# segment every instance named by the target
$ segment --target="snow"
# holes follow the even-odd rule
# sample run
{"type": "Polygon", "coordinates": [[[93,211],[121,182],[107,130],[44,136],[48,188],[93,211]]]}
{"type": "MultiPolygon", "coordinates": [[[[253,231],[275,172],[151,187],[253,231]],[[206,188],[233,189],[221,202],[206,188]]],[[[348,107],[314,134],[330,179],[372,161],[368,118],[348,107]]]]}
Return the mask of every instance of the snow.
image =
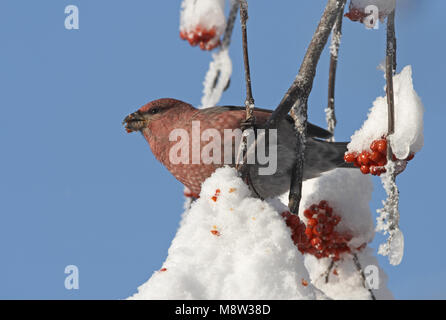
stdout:
{"type": "Polygon", "coordinates": [[[344,169],[340,168],[328,172],[324,174],[319,178],[307,180],[303,183],[302,192],[302,197],[299,214],[302,221],[307,221],[302,212],[313,204],[317,204],[322,200],[326,200],[333,209],[333,212],[341,217],[341,221],[336,229],[341,232],[348,231],[353,237],[349,244],[354,247],[358,247],[365,243],[371,242],[374,236],[374,226],[369,205],[373,189],[373,185],[370,176],[363,175],[359,170],[353,169],[344,169]]]}
{"type": "Polygon", "coordinates": [[[226,25],[226,21],[224,13],[225,0],[183,0],[181,5],[180,28],[180,32],[183,32],[189,36],[197,32],[197,29],[202,30],[210,30],[215,29],[216,35],[209,43],[211,46],[219,41],[220,37],[223,33],[226,25]]]}
{"type": "MultiPolygon", "coordinates": [[[[290,231],[280,214],[288,208],[277,198],[264,201],[253,197],[247,185],[239,178],[236,169],[225,167],[216,170],[214,174],[204,182],[200,196],[183,215],[180,226],[168,252],[168,256],[159,271],[155,271],[147,282],[140,286],[137,293],[128,299],[329,299],[371,299],[370,293],[363,283],[363,279],[353,263],[351,255],[346,255],[334,265],[338,275],[331,275],[327,284],[323,275],[327,272],[330,259],[317,259],[307,254],[303,256],[292,242],[290,231]]],[[[342,218],[338,230],[350,230],[354,236],[350,242],[356,246],[373,239],[373,224],[369,207],[372,189],[370,178],[350,169],[338,169],[306,182],[303,187],[302,208],[323,199],[328,201],[342,218]]],[[[384,272],[380,269],[371,249],[367,248],[360,251],[358,255],[363,267],[372,266],[377,270],[379,288],[373,291],[377,298],[393,298],[386,285],[387,278],[384,272]]]]}
{"type": "Polygon", "coordinates": [[[322,294],[311,285],[304,263],[303,257],[292,242],[289,229],[280,215],[287,208],[277,201],[266,202],[252,197],[249,189],[238,176],[235,169],[226,167],[218,169],[203,185],[200,198],[193,203],[190,209],[184,216],[179,229],[170,247],[167,258],[162,267],[167,271],[156,271],[147,282],[138,288],[138,292],[130,299],[306,299],[325,298],[322,294]],[[309,282],[307,286],[302,285],[302,280],[309,282]],[[216,196],[216,201],[211,200],[216,196]]]}
{"type": "MultiPolygon", "coordinates": [[[[393,153],[395,154],[398,159],[405,159],[411,153],[415,153],[420,151],[423,145],[424,140],[423,133],[423,118],[424,108],[421,100],[413,88],[412,75],[412,70],[411,66],[406,66],[400,73],[394,76],[395,119],[395,133],[389,136],[393,153]]],[[[387,99],[385,95],[376,99],[370,111],[367,119],[360,130],[356,131],[352,137],[351,142],[348,146],[349,152],[360,152],[364,150],[370,151],[369,147],[372,141],[379,139],[387,134],[387,107],[387,99]]]]}
{"type": "Polygon", "coordinates": [[[376,211],[379,213],[377,221],[376,231],[381,231],[384,235],[388,234],[388,238],[386,243],[379,245],[378,253],[384,256],[388,256],[390,264],[394,265],[398,265],[401,263],[404,253],[404,237],[402,232],[399,228],[399,223],[400,215],[398,207],[399,201],[399,192],[396,183],[396,172],[397,162],[390,161],[386,166],[387,172],[381,177],[382,183],[387,195],[387,199],[383,203],[383,208],[376,211]]]}
{"type": "Polygon", "coordinates": [[[356,267],[353,261],[353,257],[349,254],[341,260],[335,263],[330,270],[330,260],[326,258],[324,259],[318,259],[311,255],[305,255],[305,265],[309,271],[312,284],[323,292],[329,299],[344,300],[370,300],[371,296],[368,288],[371,287],[375,298],[379,300],[388,300],[394,298],[392,294],[387,287],[388,278],[383,269],[379,268],[377,259],[373,255],[373,248],[366,248],[358,253],[358,258],[362,267],[367,270],[373,270],[374,273],[366,272],[366,280],[364,286],[364,281],[356,267]],[[376,287],[371,286],[370,282],[376,276],[373,283],[376,287]],[[327,273],[329,273],[328,282],[326,282],[327,273]]]}
{"type": "Polygon", "coordinates": [[[219,102],[224,91],[230,80],[232,72],[232,63],[229,54],[228,48],[224,48],[216,53],[213,53],[213,61],[211,62],[203,84],[204,85],[203,92],[203,96],[201,102],[202,107],[210,107],[214,106],[219,102]]]}
{"type": "MultiPolygon", "coordinates": [[[[302,212],[312,205],[324,200],[333,208],[333,212],[342,218],[336,230],[343,232],[349,232],[353,237],[349,244],[353,248],[370,243],[374,237],[374,226],[369,205],[372,197],[373,185],[370,176],[361,174],[358,170],[340,168],[324,173],[321,177],[304,181],[302,188],[302,197],[299,214],[302,221],[307,221],[302,212]]],[[[317,260],[314,256],[305,254],[305,263],[313,285],[319,289],[328,297],[332,299],[371,299],[368,289],[364,287],[363,280],[355,266],[351,254],[344,254],[341,260],[335,263],[330,273],[328,282],[326,284],[325,279],[331,260],[327,258],[317,260]],[[335,268],[338,275],[332,273],[335,268]]],[[[379,279],[379,286],[372,291],[377,299],[392,299],[393,297],[387,287],[387,277],[383,270],[379,268],[377,259],[373,255],[373,251],[370,247],[360,250],[357,254],[362,267],[373,266],[377,271],[379,279]]],[[[288,195],[281,197],[282,202],[287,203],[288,195]]]]}

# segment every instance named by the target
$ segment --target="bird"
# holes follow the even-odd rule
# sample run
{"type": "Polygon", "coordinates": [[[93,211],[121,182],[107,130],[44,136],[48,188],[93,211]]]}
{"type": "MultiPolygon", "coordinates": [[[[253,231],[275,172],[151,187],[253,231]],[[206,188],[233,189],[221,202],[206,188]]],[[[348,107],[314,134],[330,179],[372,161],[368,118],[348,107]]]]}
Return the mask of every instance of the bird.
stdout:
{"type": "MultiPolygon", "coordinates": [[[[149,102],[134,112],[125,117],[123,121],[127,132],[140,132],[148,143],[156,159],[161,162],[174,177],[190,190],[191,194],[197,197],[200,193],[202,184],[216,169],[225,165],[236,166],[236,139],[232,136],[226,137],[226,133],[241,130],[246,123],[246,114],[245,107],[233,106],[218,106],[198,109],[188,103],[172,98],[163,98],[149,102]],[[200,145],[195,150],[205,150],[207,144],[210,157],[221,161],[206,161],[202,159],[193,158],[194,145],[193,138],[194,134],[198,134],[199,140],[194,143],[200,145]],[[220,145],[209,151],[209,143],[217,143],[215,134],[221,135],[220,145]],[[186,149],[178,147],[178,137],[188,139],[182,146],[186,149]],[[183,161],[172,161],[172,155],[177,156],[184,151],[181,155],[183,161]],[[231,151],[229,164],[224,154],[227,150],[231,151]],[[203,139],[203,134],[207,131],[207,139],[203,139]],[[177,134],[172,138],[172,132],[177,134]]],[[[276,150],[276,159],[275,170],[269,174],[260,174],[259,167],[266,169],[269,164],[261,163],[256,157],[254,162],[247,164],[251,185],[257,196],[263,199],[271,198],[282,195],[289,190],[292,172],[296,160],[298,138],[293,119],[289,115],[280,120],[276,127],[277,132],[275,141],[265,130],[263,134],[266,144],[274,143],[276,150]]],[[[329,142],[325,140],[333,136],[329,131],[308,122],[305,147],[303,180],[311,179],[319,176],[323,173],[339,167],[352,167],[344,162],[344,157],[348,142],[329,142]]],[[[273,111],[255,107],[253,111],[256,129],[265,129],[265,124],[273,111]]]]}

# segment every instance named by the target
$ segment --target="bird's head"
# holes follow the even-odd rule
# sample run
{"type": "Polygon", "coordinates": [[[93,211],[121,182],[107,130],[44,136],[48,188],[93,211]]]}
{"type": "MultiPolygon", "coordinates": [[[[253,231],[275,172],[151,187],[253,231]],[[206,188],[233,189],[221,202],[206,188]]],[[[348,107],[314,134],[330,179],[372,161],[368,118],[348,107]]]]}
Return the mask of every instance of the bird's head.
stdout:
{"type": "Polygon", "coordinates": [[[168,98],[164,98],[149,102],[135,112],[128,115],[123,121],[123,125],[125,125],[126,130],[128,133],[136,131],[142,131],[149,128],[158,122],[162,122],[171,120],[181,115],[185,111],[194,109],[191,105],[179,100],[168,98]]]}

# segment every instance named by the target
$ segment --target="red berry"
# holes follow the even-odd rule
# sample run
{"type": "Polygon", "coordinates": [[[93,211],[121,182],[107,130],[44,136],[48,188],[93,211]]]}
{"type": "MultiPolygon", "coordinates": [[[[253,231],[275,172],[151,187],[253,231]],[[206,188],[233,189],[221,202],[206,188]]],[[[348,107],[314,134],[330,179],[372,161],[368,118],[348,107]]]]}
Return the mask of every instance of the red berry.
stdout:
{"type": "Polygon", "coordinates": [[[377,148],[380,153],[386,154],[387,152],[387,141],[384,139],[380,139],[382,140],[378,140],[377,144],[377,148]]]}
{"type": "Polygon", "coordinates": [[[370,166],[370,173],[373,175],[377,175],[378,173],[378,168],[375,166],[370,166]]]}
{"type": "Polygon", "coordinates": [[[305,233],[308,238],[311,239],[311,238],[313,234],[312,228],[308,227],[305,229],[305,233]]]}
{"type": "Polygon", "coordinates": [[[354,153],[348,153],[344,155],[344,158],[345,162],[349,163],[353,163],[356,159],[357,155],[354,153]]]}
{"type": "Polygon", "coordinates": [[[314,212],[308,209],[307,209],[305,210],[304,211],[304,216],[309,219],[310,218],[312,218],[314,213],[314,212]]]}
{"type": "Polygon", "coordinates": [[[331,207],[328,207],[324,210],[326,210],[326,214],[329,218],[332,214],[333,210],[331,207]]]}
{"type": "Polygon", "coordinates": [[[326,209],[328,206],[328,202],[324,200],[322,200],[321,202],[320,200],[318,207],[321,209],[326,209]]]}
{"type": "Polygon", "coordinates": [[[406,159],[406,161],[409,161],[413,159],[415,155],[416,154],[413,153],[409,154],[409,155],[406,159]]]}
{"type": "Polygon", "coordinates": [[[316,236],[320,236],[322,232],[323,227],[322,229],[322,227],[318,225],[319,226],[314,227],[313,230],[312,229],[314,235],[316,236]]]}
{"type": "Polygon", "coordinates": [[[316,219],[312,218],[310,218],[307,223],[308,226],[313,227],[317,225],[318,223],[318,221],[316,219]]]}
{"type": "Polygon", "coordinates": [[[358,162],[362,164],[363,165],[368,165],[370,161],[369,156],[370,158],[370,153],[366,151],[363,151],[359,156],[358,162]]]}
{"type": "Polygon", "coordinates": [[[377,168],[377,175],[380,176],[381,174],[386,172],[386,169],[384,168],[377,168]]]}
{"type": "Polygon", "coordinates": [[[370,160],[375,163],[376,163],[381,159],[382,155],[379,151],[373,151],[370,155],[370,160]]]}
{"type": "Polygon", "coordinates": [[[360,171],[364,174],[368,174],[370,171],[370,170],[369,166],[365,165],[363,165],[360,167],[360,171]]]}
{"type": "Polygon", "coordinates": [[[332,220],[333,225],[336,226],[340,221],[341,219],[342,218],[336,215],[333,215],[332,220]]]}
{"type": "Polygon", "coordinates": [[[311,239],[311,244],[313,247],[317,247],[316,246],[321,244],[322,242],[322,240],[318,237],[314,237],[316,238],[311,239]]]}
{"type": "Polygon", "coordinates": [[[372,151],[377,151],[378,153],[378,148],[377,144],[379,140],[375,140],[371,143],[370,148],[372,151]]]}

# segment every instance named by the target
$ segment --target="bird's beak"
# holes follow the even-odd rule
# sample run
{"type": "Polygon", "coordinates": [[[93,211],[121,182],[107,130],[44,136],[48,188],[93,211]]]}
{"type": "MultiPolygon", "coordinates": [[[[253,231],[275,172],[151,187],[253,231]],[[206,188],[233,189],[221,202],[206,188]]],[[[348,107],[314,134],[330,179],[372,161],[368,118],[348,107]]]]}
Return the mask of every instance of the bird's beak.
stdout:
{"type": "Polygon", "coordinates": [[[129,133],[142,130],[146,125],[147,124],[147,120],[141,112],[137,111],[129,115],[124,119],[122,124],[125,125],[126,131],[129,133]]]}

